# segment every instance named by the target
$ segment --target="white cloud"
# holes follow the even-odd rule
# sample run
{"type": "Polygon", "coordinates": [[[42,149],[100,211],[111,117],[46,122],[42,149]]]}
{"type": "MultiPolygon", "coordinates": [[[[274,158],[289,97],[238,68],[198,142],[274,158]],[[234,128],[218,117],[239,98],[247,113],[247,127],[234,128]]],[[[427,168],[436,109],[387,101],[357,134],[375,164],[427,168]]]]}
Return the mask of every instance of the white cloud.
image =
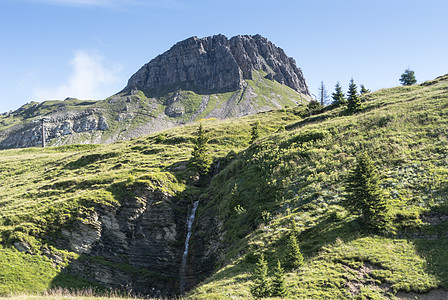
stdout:
{"type": "Polygon", "coordinates": [[[74,56],[70,63],[74,69],[67,82],[53,88],[45,87],[36,87],[33,92],[35,100],[63,99],[70,97],[86,100],[104,99],[112,94],[115,90],[111,90],[119,79],[118,76],[120,69],[117,65],[113,66],[106,64],[103,57],[96,52],[81,51],[79,50],[74,52],[74,56]]]}

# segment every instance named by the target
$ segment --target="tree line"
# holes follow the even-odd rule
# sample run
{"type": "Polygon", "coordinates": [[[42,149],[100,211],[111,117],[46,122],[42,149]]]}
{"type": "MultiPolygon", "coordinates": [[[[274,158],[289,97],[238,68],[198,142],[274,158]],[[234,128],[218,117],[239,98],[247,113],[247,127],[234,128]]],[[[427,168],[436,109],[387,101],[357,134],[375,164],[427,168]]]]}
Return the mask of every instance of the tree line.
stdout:
{"type": "MultiPolygon", "coordinates": [[[[356,112],[360,110],[362,106],[361,100],[360,96],[372,92],[361,83],[359,94],[358,92],[358,88],[354,81],[353,77],[350,81],[348,88],[347,96],[345,95],[339,82],[337,82],[335,86],[335,91],[331,95],[332,101],[331,105],[346,105],[349,112],[356,112]]],[[[401,76],[399,80],[402,85],[407,86],[413,85],[417,83],[414,72],[408,68],[404,72],[401,76]]],[[[318,90],[318,100],[316,104],[320,104],[322,107],[328,102],[330,98],[322,80],[318,90]]]]}

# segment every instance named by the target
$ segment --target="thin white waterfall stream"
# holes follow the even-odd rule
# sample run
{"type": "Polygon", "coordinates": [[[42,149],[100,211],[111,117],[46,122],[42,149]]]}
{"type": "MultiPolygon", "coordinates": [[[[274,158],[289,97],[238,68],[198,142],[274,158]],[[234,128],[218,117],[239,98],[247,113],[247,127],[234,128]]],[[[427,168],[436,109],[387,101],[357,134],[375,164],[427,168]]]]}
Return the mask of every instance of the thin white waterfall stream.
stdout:
{"type": "Polygon", "coordinates": [[[189,244],[192,233],[192,226],[194,222],[196,212],[199,202],[199,200],[194,202],[192,210],[187,219],[188,228],[187,230],[187,234],[185,242],[185,249],[182,258],[182,260],[180,272],[180,292],[183,293],[185,288],[186,282],[186,267],[188,255],[189,248],[189,244]]]}

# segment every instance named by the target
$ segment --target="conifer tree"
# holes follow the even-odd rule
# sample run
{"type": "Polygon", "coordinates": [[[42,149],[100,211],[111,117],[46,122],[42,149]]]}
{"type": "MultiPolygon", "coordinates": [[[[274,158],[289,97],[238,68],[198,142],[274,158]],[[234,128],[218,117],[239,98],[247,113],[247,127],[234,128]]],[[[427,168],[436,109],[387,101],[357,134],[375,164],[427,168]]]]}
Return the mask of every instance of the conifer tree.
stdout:
{"type": "Polygon", "coordinates": [[[284,264],[286,268],[290,270],[292,269],[296,269],[302,265],[304,260],[303,256],[300,251],[296,236],[297,235],[297,231],[296,226],[294,220],[292,223],[292,229],[289,235],[289,239],[284,259],[284,264]]]}
{"type": "Polygon", "coordinates": [[[370,90],[365,87],[364,85],[360,85],[360,91],[361,95],[368,93],[370,93],[370,90]]]}
{"type": "Polygon", "coordinates": [[[333,93],[332,94],[333,103],[339,105],[345,104],[346,103],[346,99],[339,82],[337,82],[335,86],[335,92],[333,93]]]}
{"type": "Polygon", "coordinates": [[[379,230],[383,230],[387,229],[388,219],[387,206],[387,202],[383,196],[383,193],[380,187],[377,172],[368,154],[364,152],[356,158],[356,165],[349,175],[346,187],[347,192],[346,201],[347,206],[355,210],[360,210],[362,215],[363,222],[372,229],[379,230]]]}
{"type": "Polygon", "coordinates": [[[288,294],[288,290],[285,281],[285,277],[284,270],[281,265],[280,260],[279,261],[278,259],[276,268],[274,270],[274,278],[272,281],[271,292],[271,296],[276,297],[286,297],[288,294]]]}
{"type": "Polygon", "coordinates": [[[409,85],[413,85],[417,83],[417,81],[415,77],[414,71],[413,71],[408,68],[405,71],[401,76],[399,80],[401,84],[406,86],[409,85]]]}
{"type": "Polygon", "coordinates": [[[211,161],[208,151],[208,145],[209,137],[205,133],[203,129],[202,122],[198,128],[196,133],[197,137],[193,142],[193,150],[191,154],[192,156],[189,163],[200,175],[205,175],[208,171],[210,167],[211,161]]]}
{"type": "Polygon", "coordinates": [[[254,143],[260,137],[259,134],[259,125],[260,123],[258,119],[256,122],[252,124],[251,131],[251,137],[250,144],[254,143]]]}
{"type": "Polygon", "coordinates": [[[254,283],[250,287],[251,294],[256,298],[261,298],[267,296],[269,296],[270,292],[270,284],[268,276],[268,267],[263,254],[261,254],[257,263],[256,264],[255,269],[253,273],[254,279],[254,283]]]}
{"type": "Polygon", "coordinates": [[[353,77],[350,81],[350,82],[348,90],[347,105],[348,110],[353,113],[361,109],[361,100],[358,94],[357,87],[355,83],[353,77]]]}

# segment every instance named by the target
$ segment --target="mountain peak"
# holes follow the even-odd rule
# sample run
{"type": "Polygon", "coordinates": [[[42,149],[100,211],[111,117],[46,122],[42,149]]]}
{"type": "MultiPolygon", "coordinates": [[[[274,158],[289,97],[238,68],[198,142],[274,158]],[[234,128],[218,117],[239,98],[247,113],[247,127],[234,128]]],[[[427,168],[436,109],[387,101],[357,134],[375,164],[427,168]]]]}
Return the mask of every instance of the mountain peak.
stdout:
{"type": "Polygon", "coordinates": [[[229,39],[222,34],[201,38],[194,36],[177,43],[164,53],[156,57],[144,66],[130,78],[126,87],[123,91],[102,101],[82,101],[75,99],[28,104],[13,112],[0,118],[0,149],[36,146],[41,145],[44,139],[48,145],[56,145],[80,143],[109,143],[142,135],[197,121],[203,118],[211,118],[222,119],[243,116],[286,106],[293,106],[307,103],[310,99],[307,85],[301,70],[296,65],[294,60],[286,55],[284,51],[260,35],[239,35],[229,39]],[[45,124],[36,121],[39,116],[46,116],[45,124]]]}
{"type": "Polygon", "coordinates": [[[126,90],[138,89],[150,92],[171,91],[181,89],[188,89],[203,93],[235,91],[242,88],[246,79],[252,79],[253,71],[261,70],[267,73],[268,78],[279,82],[288,86],[296,91],[306,95],[310,95],[306,81],[300,69],[292,58],[287,56],[284,51],[265,38],[260,35],[238,35],[229,39],[221,34],[203,38],[191,37],[176,44],[170,49],[147,63],[129,79],[126,90]]]}

